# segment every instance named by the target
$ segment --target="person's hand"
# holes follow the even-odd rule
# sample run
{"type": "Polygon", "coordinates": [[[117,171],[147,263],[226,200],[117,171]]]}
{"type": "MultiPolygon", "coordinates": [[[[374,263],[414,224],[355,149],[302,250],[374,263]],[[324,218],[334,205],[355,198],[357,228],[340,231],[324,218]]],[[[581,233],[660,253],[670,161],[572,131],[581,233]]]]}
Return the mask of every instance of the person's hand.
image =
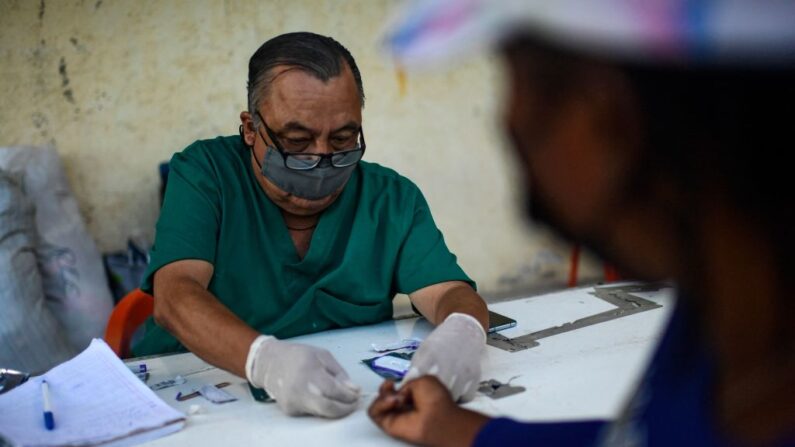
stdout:
{"type": "Polygon", "coordinates": [[[458,446],[471,445],[477,433],[488,420],[486,416],[460,408],[455,403],[446,387],[433,376],[425,376],[407,383],[396,391],[392,381],[384,381],[379,390],[379,395],[369,407],[368,414],[378,427],[393,437],[412,443],[431,446],[458,446]]]}
{"type": "Polygon", "coordinates": [[[246,374],[249,381],[256,387],[264,388],[284,412],[290,415],[310,414],[330,418],[338,418],[348,415],[356,409],[360,393],[360,389],[350,381],[349,377],[345,371],[327,350],[310,346],[281,341],[269,336],[260,336],[251,344],[246,365],[246,374]]]}
{"type": "Polygon", "coordinates": [[[412,359],[411,367],[405,377],[404,382],[426,375],[436,376],[447,388],[455,401],[470,401],[474,396],[481,378],[481,357],[485,347],[486,335],[480,323],[472,316],[460,313],[453,313],[446,318],[422,343],[412,359]]]}

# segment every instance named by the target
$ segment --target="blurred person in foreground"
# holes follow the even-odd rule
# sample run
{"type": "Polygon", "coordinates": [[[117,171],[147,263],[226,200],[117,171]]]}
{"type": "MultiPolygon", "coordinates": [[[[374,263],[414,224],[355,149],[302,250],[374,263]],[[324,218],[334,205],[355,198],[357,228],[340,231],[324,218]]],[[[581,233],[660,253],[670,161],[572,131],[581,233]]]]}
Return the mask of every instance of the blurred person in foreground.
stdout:
{"type": "Polygon", "coordinates": [[[790,147],[795,86],[795,2],[769,1],[748,2],[512,1],[497,2],[465,1],[419,2],[388,39],[392,52],[404,65],[441,60],[446,54],[462,54],[476,44],[499,46],[510,77],[504,118],[526,181],[529,214],[575,241],[582,242],[636,277],[649,280],[674,279],[680,288],[676,309],[650,365],[618,420],[550,423],[522,423],[505,418],[492,419],[457,406],[435,378],[427,376],[405,383],[399,390],[386,381],[368,412],[377,425],[394,437],[424,445],[741,445],[795,445],[795,317],[790,280],[795,272],[795,220],[786,152],[790,147]]]}

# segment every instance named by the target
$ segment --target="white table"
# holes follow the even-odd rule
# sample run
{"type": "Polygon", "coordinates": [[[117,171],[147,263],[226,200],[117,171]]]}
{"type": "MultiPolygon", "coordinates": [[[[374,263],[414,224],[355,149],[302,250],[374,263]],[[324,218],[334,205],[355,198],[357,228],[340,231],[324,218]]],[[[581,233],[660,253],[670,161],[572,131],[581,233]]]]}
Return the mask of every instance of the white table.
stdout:
{"type": "MultiPolygon", "coordinates": [[[[505,415],[526,421],[541,421],[592,418],[611,418],[617,415],[647,363],[673,307],[672,289],[640,295],[663,307],[543,339],[537,347],[513,353],[488,346],[483,365],[483,379],[496,379],[504,382],[515,376],[511,384],[525,386],[526,392],[496,400],[479,395],[465,407],[493,415],[505,415]]],[[[424,319],[412,318],[381,323],[376,325],[336,330],[299,337],[292,340],[328,349],[363,389],[363,396],[358,411],[340,420],[329,420],[313,417],[288,417],[274,405],[257,402],[251,398],[245,380],[221,370],[213,369],[187,376],[193,384],[215,384],[226,381],[231,383],[225,390],[239,398],[236,402],[216,405],[200,397],[182,402],[175,401],[176,388],[167,388],[156,393],[176,409],[188,413],[190,405],[201,404],[200,413],[189,416],[185,430],[149,443],[158,446],[317,445],[374,446],[383,445],[402,445],[378,430],[367,417],[366,410],[382,380],[360,361],[377,355],[370,350],[370,343],[388,343],[405,338],[426,336],[432,328],[424,319]]],[[[502,332],[505,336],[514,337],[597,313],[611,306],[588,294],[592,288],[582,288],[491,304],[490,309],[518,320],[518,326],[502,332]]],[[[191,354],[180,354],[145,360],[151,371],[150,385],[163,379],[207,368],[207,364],[191,354]]]]}

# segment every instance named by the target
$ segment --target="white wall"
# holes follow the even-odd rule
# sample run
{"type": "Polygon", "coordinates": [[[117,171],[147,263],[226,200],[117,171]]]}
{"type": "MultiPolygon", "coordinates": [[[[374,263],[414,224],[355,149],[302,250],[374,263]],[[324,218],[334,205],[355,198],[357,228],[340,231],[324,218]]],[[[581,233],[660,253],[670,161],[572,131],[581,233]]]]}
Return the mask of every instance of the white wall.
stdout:
{"type": "MultiPolygon", "coordinates": [[[[333,36],[351,50],[362,72],[367,100],[364,122],[368,143],[367,159],[393,168],[415,181],[426,195],[438,224],[467,272],[479,282],[482,291],[497,293],[547,287],[564,282],[569,246],[561,246],[540,232],[528,229],[518,216],[514,162],[505,147],[498,124],[503,81],[498,58],[483,57],[444,73],[409,75],[402,85],[395,68],[379,48],[384,22],[401,2],[368,0],[344,1],[226,1],[0,0],[0,145],[45,144],[55,145],[65,161],[68,175],[90,229],[103,252],[123,248],[128,235],[138,232],[151,239],[158,208],[157,164],[197,139],[237,133],[238,113],[245,108],[247,60],[262,42],[282,32],[305,30],[333,36]]],[[[595,271],[590,264],[583,274],[592,277],[595,271]]]]}

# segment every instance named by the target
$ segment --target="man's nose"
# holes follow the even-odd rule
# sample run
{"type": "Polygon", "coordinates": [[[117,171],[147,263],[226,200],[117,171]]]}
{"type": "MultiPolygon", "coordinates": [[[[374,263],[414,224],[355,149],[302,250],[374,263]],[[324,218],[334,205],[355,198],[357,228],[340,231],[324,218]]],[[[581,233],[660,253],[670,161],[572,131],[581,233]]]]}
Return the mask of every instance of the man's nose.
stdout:
{"type": "Polygon", "coordinates": [[[332,147],[327,138],[318,138],[315,142],[315,149],[313,152],[320,154],[328,154],[334,152],[332,147]]]}

